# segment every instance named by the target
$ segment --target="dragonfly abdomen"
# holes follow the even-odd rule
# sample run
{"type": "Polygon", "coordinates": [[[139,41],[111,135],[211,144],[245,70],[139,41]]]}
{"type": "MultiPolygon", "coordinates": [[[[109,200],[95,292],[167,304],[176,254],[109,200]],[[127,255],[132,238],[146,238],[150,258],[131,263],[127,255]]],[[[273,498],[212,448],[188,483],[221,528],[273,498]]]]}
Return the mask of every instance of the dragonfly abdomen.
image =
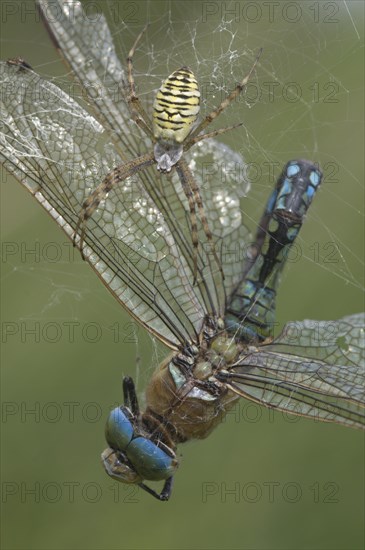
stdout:
{"type": "Polygon", "coordinates": [[[310,161],[302,160],[295,160],[288,162],[277,182],[276,186],[268,201],[257,232],[255,245],[251,248],[252,254],[245,272],[245,276],[232,295],[227,308],[226,327],[230,332],[234,332],[239,339],[250,342],[255,341],[262,341],[271,335],[275,320],[276,298],[276,292],[282,270],[288,258],[290,250],[302,226],[305,215],[320,184],[322,175],[318,168],[310,161]]]}

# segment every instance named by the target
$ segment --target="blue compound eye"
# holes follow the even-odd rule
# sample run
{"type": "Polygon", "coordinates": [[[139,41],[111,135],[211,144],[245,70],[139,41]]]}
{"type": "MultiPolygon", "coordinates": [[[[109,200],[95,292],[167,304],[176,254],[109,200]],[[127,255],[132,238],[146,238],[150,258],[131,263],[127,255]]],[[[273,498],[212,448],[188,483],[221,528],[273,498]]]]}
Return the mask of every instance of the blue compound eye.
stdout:
{"type": "Polygon", "coordinates": [[[131,422],[127,416],[119,406],[110,412],[106,425],[105,432],[105,436],[108,443],[112,448],[124,451],[132,439],[134,430],[131,422]]]}
{"type": "Polygon", "coordinates": [[[176,458],[172,457],[150,440],[143,437],[136,437],[128,446],[126,453],[127,456],[137,473],[143,478],[149,480],[163,480],[172,476],[177,468],[178,462],[176,458]]]}

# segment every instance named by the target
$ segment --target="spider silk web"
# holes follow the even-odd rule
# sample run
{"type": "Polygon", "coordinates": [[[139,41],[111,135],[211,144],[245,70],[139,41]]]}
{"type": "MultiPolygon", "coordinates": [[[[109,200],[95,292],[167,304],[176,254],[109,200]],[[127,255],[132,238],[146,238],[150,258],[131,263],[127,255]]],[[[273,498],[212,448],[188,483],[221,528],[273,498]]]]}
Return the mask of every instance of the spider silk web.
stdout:
{"type": "MultiPolygon", "coordinates": [[[[217,138],[242,156],[247,164],[245,177],[250,183],[242,192],[242,214],[245,224],[254,231],[268,196],[283,165],[290,159],[305,158],[318,162],[325,175],[321,189],[310,209],[298,241],[297,254],[285,269],[278,297],[278,318],[280,325],[289,320],[308,318],[329,319],[359,311],[363,308],[363,97],[361,80],[363,29],[360,21],[363,16],[362,2],[329,3],[327,7],[304,2],[294,3],[292,7],[265,5],[247,8],[243,2],[210,3],[196,2],[107,2],[100,3],[100,8],[108,19],[116,46],[123,64],[132,43],[147,21],[150,25],[134,56],[134,68],[137,91],[149,115],[155,93],[163,79],[179,67],[188,65],[197,76],[202,94],[202,117],[215,107],[249,70],[260,47],[263,53],[246,93],[235,101],[217,120],[213,128],[223,127],[242,122],[243,126],[217,138]]],[[[149,368],[154,368],[166,351],[152,343],[154,357],[151,365],[151,339],[135,326],[80,259],[56,226],[10,176],[4,175],[2,189],[2,236],[5,244],[2,277],[6,319],[18,322],[62,323],[70,321],[83,325],[95,322],[101,331],[103,344],[128,343],[129,362],[146,346],[149,368]]],[[[71,89],[67,69],[60,61],[42,25],[31,12],[24,15],[20,1],[18,13],[8,18],[1,41],[3,58],[21,55],[43,76],[51,79],[65,90],[71,89]]],[[[90,17],[98,17],[97,2],[84,2],[90,17]]],[[[70,338],[62,331],[61,341],[70,338]]],[[[71,92],[81,95],[76,85],[71,92]]],[[[120,364],[114,367],[120,374],[120,364]]]]}
{"type": "MultiPolygon", "coordinates": [[[[138,394],[141,398],[152,371],[168,352],[134,323],[96,277],[58,227],[14,178],[2,173],[1,190],[1,233],[2,241],[1,300],[3,333],[2,400],[35,411],[37,402],[45,412],[38,423],[32,414],[23,421],[19,412],[2,423],[3,478],[34,491],[36,484],[62,487],[61,502],[36,501],[33,492],[23,503],[18,492],[4,508],[9,542],[3,547],[32,548],[158,548],[297,548],[319,546],[330,548],[363,548],[363,440],[357,431],[281,415],[243,399],[238,402],[239,415],[227,415],[227,422],[204,441],[178,447],[183,456],[171,502],[162,508],[140,493],[131,507],[125,500],[131,488],[107,479],[100,466],[100,452],[105,448],[104,427],[110,408],[122,402],[121,376],[130,375],[138,380],[138,394]],[[263,491],[258,501],[215,496],[202,503],[202,486],[208,481],[228,488],[253,486],[263,491]],[[103,496],[91,505],[80,498],[80,490],[96,480],[103,496]],[[282,500],[282,489],[294,485],[303,490],[300,501],[282,500]],[[44,405],[54,401],[61,413],[58,423],[48,421],[47,410],[44,405]],[[75,500],[70,507],[63,488],[75,483],[75,500]],[[64,402],[75,402],[75,422],[70,422],[64,402]],[[81,411],[101,413],[93,422],[81,411]],[[269,499],[268,487],[275,486],[275,499],[269,499]],[[315,501],[312,486],[320,488],[315,501]],[[118,494],[109,490],[118,484],[118,494]]],[[[302,157],[317,161],[326,174],[298,238],[301,255],[285,267],[278,295],[277,319],[280,326],[291,320],[337,318],[363,310],[363,185],[363,1],[280,2],[272,14],[268,7],[279,2],[129,2],[93,1],[94,10],[98,2],[112,25],[112,32],[122,61],[146,21],[152,22],[134,57],[137,91],[150,114],[154,92],[172,71],[187,64],[198,78],[203,98],[202,114],[213,108],[249,69],[260,46],[265,49],[246,96],[236,101],[216,122],[214,128],[242,122],[244,126],[217,138],[246,159],[250,191],[242,190],[241,204],[243,221],[254,230],[279,171],[288,160],[302,157]],[[261,6],[262,12],[255,15],[253,5],[261,6]],[[282,11],[290,3],[294,8],[282,11]]],[[[32,13],[32,1],[1,2],[0,6],[11,5],[13,16],[2,16],[1,59],[22,55],[37,72],[67,90],[70,86],[67,68],[62,64],[41,22],[32,13]]]]}

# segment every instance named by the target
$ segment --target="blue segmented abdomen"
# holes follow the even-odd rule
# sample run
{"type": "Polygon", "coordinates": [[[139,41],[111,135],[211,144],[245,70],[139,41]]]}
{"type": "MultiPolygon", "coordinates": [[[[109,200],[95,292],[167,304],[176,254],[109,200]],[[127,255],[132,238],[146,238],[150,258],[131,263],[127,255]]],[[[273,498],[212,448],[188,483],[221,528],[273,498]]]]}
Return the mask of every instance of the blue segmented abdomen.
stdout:
{"type": "Polygon", "coordinates": [[[255,244],[252,248],[252,255],[247,264],[242,282],[236,287],[229,300],[225,319],[227,330],[234,333],[237,338],[249,342],[262,341],[271,335],[275,319],[276,299],[276,293],[280,275],[287,259],[290,250],[300,230],[306,213],[321,182],[322,176],[321,172],[312,162],[305,160],[294,160],[288,162],[278,180],[275,188],[268,201],[257,231],[255,244]]]}

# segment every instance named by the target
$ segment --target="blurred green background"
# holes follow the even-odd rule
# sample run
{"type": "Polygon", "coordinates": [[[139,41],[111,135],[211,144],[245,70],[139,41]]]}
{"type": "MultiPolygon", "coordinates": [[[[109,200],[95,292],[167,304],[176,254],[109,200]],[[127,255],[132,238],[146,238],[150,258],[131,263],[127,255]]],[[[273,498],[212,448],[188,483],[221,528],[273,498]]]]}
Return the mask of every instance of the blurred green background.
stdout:
{"type": "MultiPolygon", "coordinates": [[[[1,298],[3,336],[2,355],[2,548],[7,549],[77,549],[152,548],[359,549],[364,547],[364,441],[362,433],[341,427],[282,417],[243,402],[207,440],[180,446],[181,464],[170,503],[160,503],[146,495],[111,481],[104,473],[98,459],[104,447],[103,428],[108,409],[122,400],[121,379],[126,373],[137,378],[141,399],[147,379],[168,351],[135,326],[83,262],[54,223],[12,178],[2,175],[1,227],[3,244],[1,298]],[[26,332],[34,327],[39,337],[26,332]]],[[[162,78],[182,64],[188,64],[205,84],[210,78],[224,89],[231,88],[252,62],[252,53],[265,47],[255,82],[262,94],[251,108],[243,102],[222,117],[219,127],[243,119],[244,129],[225,135],[223,141],[262,168],[248,199],[242,203],[247,220],[257,220],[272,186],[265,163],[276,162],[279,168],[290,158],[301,157],[317,160],[324,169],[325,180],[301,234],[302,261],[290,263],[283,279],[278,307],[278,322],[307,318],[332,319],[363,310],[363,60],[363,2],[301,3],[260,4],[255,14],[252,2],[152,2],[103,2],[103,7],[114,22],[114,33],[122,58],[145,21],[152,21],[135,70],[151,75],[139,78],[139,88],[145,92],[157,88],[162,78]],[[278,83],[273,96],[268,93],[273,82],[278,83]],[[294,97],[292,82],[302,97],[294,97]]],[[[2,2],[1,59],[22,54],[40,74],[65,79],[66,72],[30,2],[2,2]]]]}

